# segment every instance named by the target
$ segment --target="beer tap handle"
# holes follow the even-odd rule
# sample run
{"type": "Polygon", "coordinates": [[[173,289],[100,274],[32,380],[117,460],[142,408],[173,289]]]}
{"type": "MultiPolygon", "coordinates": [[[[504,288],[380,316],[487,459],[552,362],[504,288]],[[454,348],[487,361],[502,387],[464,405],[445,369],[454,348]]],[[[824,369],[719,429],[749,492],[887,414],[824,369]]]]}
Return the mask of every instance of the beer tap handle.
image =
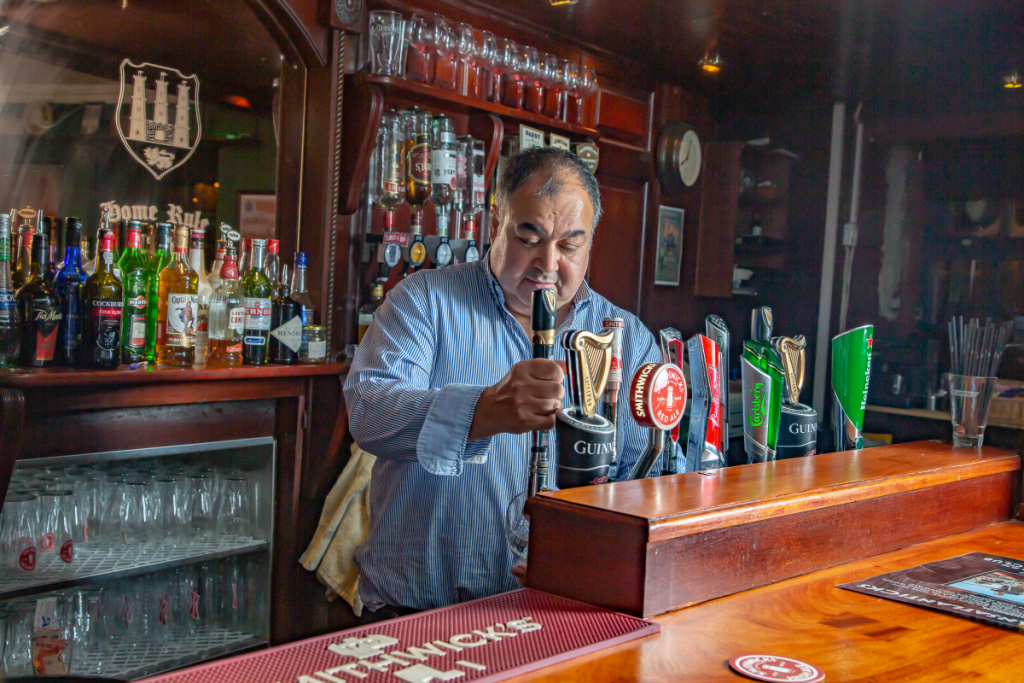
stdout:
{"type": "Polygon", "coordinates": [[[706,320],[706,336],[716,342],[720,352],[719,366],[720,385],[719,392],[721,408],[722,429],[721,442],[721,452],[726,459],[729,448],[729,422],[730,400],[729,391],[730,369],[730,333],[724,319],[717,315],[709,315],[706,320]]]}
{"type": "Polygon", "coordinates": [[[756,341],[767,342],[771,339],[773,331],[773,319],[772,308],[765,306],[752,309],[751,322],[751,340],[756,341]]]}
{"type": "Polygon", "coordinates": [[[640,366],[632,380],[629,393],[631,414],[638,424],[650,430],[649,444],[628,475],[629,480],[643,478],[650,474],[665,448],[669,431],[679,423],[685,411],[687,396],[686,382],[681,369],[673,364],[646,363],[640,366]]]}
{"type": "MultiPolygon", "coordinates": [[[[531,338],[533,358],[553,359],[557,316],[557,306],[553,289],[544,289],[533,292],[531,315],[531,338]]],[[[546,489],[549,465],[548,448],[548,431],[533,431],[530,467],[528,497],[533,497],[540,491],[546,489]]]]}

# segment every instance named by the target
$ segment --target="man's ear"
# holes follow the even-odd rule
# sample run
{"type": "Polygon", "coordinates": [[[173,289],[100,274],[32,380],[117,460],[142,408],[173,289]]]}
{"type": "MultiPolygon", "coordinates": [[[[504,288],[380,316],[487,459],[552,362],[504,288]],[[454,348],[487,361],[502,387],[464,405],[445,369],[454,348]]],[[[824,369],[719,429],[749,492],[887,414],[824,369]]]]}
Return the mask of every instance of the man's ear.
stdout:
{"type": "Polygon", "coordinates": [[[496,208],[490,212],[489,241],[490,244],[494,244],[497,237],[500,224],[498,216],[498,212],[496,208]]]}

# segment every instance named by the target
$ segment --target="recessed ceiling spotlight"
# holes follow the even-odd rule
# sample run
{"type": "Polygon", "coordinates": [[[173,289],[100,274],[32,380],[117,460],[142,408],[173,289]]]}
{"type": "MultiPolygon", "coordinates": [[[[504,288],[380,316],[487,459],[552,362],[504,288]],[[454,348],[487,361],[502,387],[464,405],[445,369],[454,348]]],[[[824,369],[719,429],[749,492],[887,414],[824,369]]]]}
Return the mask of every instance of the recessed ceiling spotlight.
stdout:
{"type": "Polygon", "coordinates": [[[1024,84],[1018,71],[1014,71],[1014,72],[1003,77],[1003,87],[1007,89],[1020,89],[1024,84]]]}
{"type": "Polygon", "coordinates": [[[579,0],[549,0],[550,5],[554,7],[566,5],[571,5],[576,4],[579,0]]]}
{"type": "Polygon", "coordinates": [[[708,50],[698,62],[698,64],[704,72],[711,74],[715,74],[719,72],[724,64],[717,50],[708,50]]]}

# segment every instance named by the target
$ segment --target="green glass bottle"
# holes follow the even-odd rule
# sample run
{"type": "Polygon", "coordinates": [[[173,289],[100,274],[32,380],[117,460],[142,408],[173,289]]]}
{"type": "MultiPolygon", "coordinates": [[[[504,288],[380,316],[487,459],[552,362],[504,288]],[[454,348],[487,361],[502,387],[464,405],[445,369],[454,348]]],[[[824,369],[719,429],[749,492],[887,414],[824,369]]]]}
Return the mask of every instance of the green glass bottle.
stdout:
{"type": "Polygon", "coordinates": [[[266,241],[261,239],[252,239],[251,244],[251,256],[250,267],[244,278],[241,286],[246,310],[243,332],[243,362],[247,365],[261,365],[267,362],[269,346],[272,306],[271,298],[274,294],[274,287],[263,271],[266,241]]]}
{"type": "Polygon", "coordinates": [[[171,259],[171,244],[173,228],[172,223],[158,223],[157,228],[157,239],[155,252],[149,262],[148,275],[148,287],[146,315],[146,360],[154,363],[157,327],[159,274],[171,259]]]}
{"type": "Polygon", "coordinates": [[[121,354],[122,362],[128,364],[146,361],[146,333],[150,276],[150,260],[148,255],[142,248],[142,223],[137,221],[130,221],[127,229],[126,247],[118,264],[124,289],[124,309],[121,336],[121,354]]]}
{"type": "Polygon", "coordinates": [[[743,342],[741,369],[743,390],[744,444],[749,463],[772,461],[776,459],[776,454],[782,402],[783,372],[781,361],[770,342],[773,327],[771,309],[766,306],[753,310],[751,340],[743,342]]]}

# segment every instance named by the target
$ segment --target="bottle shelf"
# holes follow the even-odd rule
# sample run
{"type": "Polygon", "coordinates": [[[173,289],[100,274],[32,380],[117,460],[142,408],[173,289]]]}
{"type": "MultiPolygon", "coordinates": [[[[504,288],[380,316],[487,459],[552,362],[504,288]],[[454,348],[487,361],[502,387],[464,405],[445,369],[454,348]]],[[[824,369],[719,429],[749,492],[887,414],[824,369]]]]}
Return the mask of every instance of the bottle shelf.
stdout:
{"type": "Polygon", "coordinates": [[[267,541],[245,537],[222,536],[210,538],[184,538],[168,539],[158,544],[127,545],[111,542],[101,542],[76,547],[74,562],[67,566],[61,559],[58,552],[38,556],[36,569],[30,573],[7,567],[0,574],[0,601],[19,598],[85,584],[145,574],[179,566],[260,551],[267,548],[267,541]]]}
{"type": "Polygon", "coordinates": [[[190,631],[177,631],[169,638],[162,640],[152,640],[137,636],[116,636],[100,650],[74,650],[72,658],[72,673],[76,675],[131,680],[154,675],[198,663],[212,658],[267,647],[267,642],[248,633],[224,628],[211,627],[190,631]]]}

